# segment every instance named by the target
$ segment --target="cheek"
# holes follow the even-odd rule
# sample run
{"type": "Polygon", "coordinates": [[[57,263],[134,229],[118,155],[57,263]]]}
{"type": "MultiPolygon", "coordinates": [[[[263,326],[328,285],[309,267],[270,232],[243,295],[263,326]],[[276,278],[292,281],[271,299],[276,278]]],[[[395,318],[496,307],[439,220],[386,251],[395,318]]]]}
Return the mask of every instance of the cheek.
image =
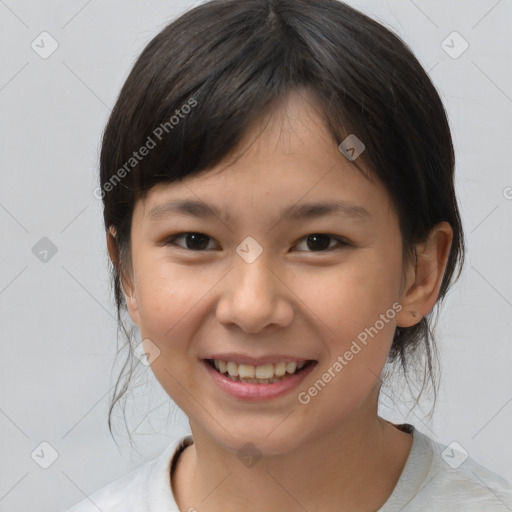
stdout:
{"type": "Polygon", "coordinates": [[[378,323],[379,331],[391,336],[394,330],[393,323],[396,312],[392,307],[399,299],[400,275],[400,262],[395,258],[369,251],[365,254],[361,251],[358,257],[332,268],[330,272],[324,271],[313,275],[298,277],[292,286],[297,295],[317,319],[317,323],[322,326],[332,343],[342,348],[348,340],[356,337],[359,333],[372,326],[385,314],[385,327],[378,323]]]}
{"type": "Polygon", "coordinates": [[[178,332],[184,328],[180,325],[186,323],[187,317],[192,316],[195,308],[213,287],[218,279],[215,272],[203,270],[195,266],[176,265],[162,258],[158,260],[141,262],[136,276],[137,280],[137,303],[141,320],[141,328],[148,336],[152,335],[157,339],[163,340],[169,337],[174,338],[173,333],[178,332]]]}
{"type": "Polygon", "coordinates": [[[303,283],[302,296],[307,297],[307,305],[317,315],[316,333],[325,340],[324,346],[326,350],[314,382],[308,382],[309,389],[302,389],[321,410],[337,410],[339,415],[344,415],[358,407],[368,396],[372,389],[379,384],[379,378],[387,360],[395,329],[397,311],[402,307],[398,304],[401,261],[393,255],[369,251],[336,268],[331,275],[326,274],[321,278],[303,283]]]}
{"type": "Polygon", "coordinates": [[[180,384],[190,388],[194,384],[186,381],[193,363],[192,358],[187,356],[189,344],[190,329],[194,328],[191,322],[193,316],[190,312],[198,301],[195,290],[183,276],[173,275],[170,281],[156,267],[149,277],[140,275],[140,285],[138,290],[139,326],[141,340],[152,340],[150,345],[152,352],[151,369],[164,390],[178,402],[181,388],[180,384]]]}
{"type": "Polygon", "coordinates": [[[198,317],[207,313],[205,309],[208,305],[208,293],[219,279],[215,276],[198,270],[198,268],[173,265],[168,262],[154,262],[148,266],[139,266],[138,281],[138,302],[140,321],[139,329],[142,339],[150,339],[156,347],[155,351],[158,355],[151,363],[151,370],[162,387],[183,410],[190,408],[190,396],[196,395],[200,390],[200,383],[197,378],[197,359],[193,352],[194,346],[191,342],[199,326],[198,317]]]}

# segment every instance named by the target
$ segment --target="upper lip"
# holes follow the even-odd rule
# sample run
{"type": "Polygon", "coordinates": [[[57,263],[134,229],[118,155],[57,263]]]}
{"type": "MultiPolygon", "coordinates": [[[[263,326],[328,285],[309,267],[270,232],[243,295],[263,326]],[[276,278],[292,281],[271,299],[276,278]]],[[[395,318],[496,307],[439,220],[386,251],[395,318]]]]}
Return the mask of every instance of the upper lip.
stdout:
{"type": "Polygon", "coordinates": [[[281,362],[300,362],[313,361],[313,359],[296,356],[284,355],[276,354],[278,355],[268,355],[257,357],[251,357],[245,354],[237,353],[224,353],[220,354],[210,354],[202,359],[213,359],[228,362],[233,362],[239,364],[244,364],[256,366],[260,366],[266,364],[275,364],[281,362]]]}

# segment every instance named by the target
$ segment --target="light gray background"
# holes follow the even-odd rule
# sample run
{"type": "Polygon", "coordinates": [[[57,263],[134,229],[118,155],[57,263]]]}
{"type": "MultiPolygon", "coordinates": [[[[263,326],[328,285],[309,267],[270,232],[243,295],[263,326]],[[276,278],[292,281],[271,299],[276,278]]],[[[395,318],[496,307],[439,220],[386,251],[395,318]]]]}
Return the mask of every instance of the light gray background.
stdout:
{"type": "MultiPolygon", "coordinates": [[[[63,510],[106,483],[159,454],[171,439],[189,431],[183,412],[169,410],[169,400],[148,369],[134,391],[127,417],[140,453],[131,451],[121,422],[117,426],[119,449],[111,438],[106,425],[108,399],[119,365],[112,371],[116,346],[116,325],[109,287],[101,204],[91,193],[96,186],[99,140],[109,112],[137,54],[166,23],[194,4],[189,1],[82,0],[70,1],[0,0],[0,32],[2,52],[0,71],[1,150],[0,223],[2,238],[0,276],[1,394],[0,409],[1,448],[0,511],[37,510],[41,512],[63,510]],[[49,32],[60,46],[48,59],[42,59],[30,46],[43,30],[49,32]],[[58,252],[45,263],[36,258],[31,248],[44,236],[56,245],[58,252]],[[49,469],[42,469],[30,455],[34,450],[48,458],[52,450],[41,442],[48,442],[59,455],[49,469]]],[[[410,45],[440,91],[452,125],[457,161],[457,184],[468,247],[468,260],[462,278],[446,304],[439,322],[443,381],[435,415],[430,423],[416,410],[405,416],[386,399],[381,412],[390,419],[409,421],[444,445],[456,440],[479,462],[512,480],[512,358],[511,337],[512,321],[511,218],[512,210],[511,139],[512,87],[510,70],[512,1],[355,0],[349,2],[393,29],[410,45]],[[468,42],[469,48],[456,60],[446,53],[441,43],[455,30],[468,42]]],[[[457,51],[462,41],[448,41],[457,51]]]]}

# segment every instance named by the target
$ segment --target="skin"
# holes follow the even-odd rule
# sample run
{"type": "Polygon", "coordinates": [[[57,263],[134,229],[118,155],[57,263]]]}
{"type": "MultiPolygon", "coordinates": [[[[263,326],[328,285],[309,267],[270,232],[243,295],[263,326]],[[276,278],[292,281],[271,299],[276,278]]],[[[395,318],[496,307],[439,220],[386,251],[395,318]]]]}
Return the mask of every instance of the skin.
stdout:
{"type": "MultiPolygon", "coordinates": [[[[218,166],[178,182],[157,185],[135,206],[132,225],[132,265],[122,281],[129,313],[144,339],[150,339],[160,352],[150,367],[167,393],[188,416],[195,443],[181,454],[171,481],[174,495],[181,510],[219,511],[306,510],[320,512],[352,510],[377,510],[390,496],[410,452],[412,437],[377,416],[380,377],[390,349],[395,327],[414,325],[431,310],[437,299],[453,234],[447,222],[437,225],[426,242],[417,246],[417,264],[403,260],[402,240],[396,210],[385,188],[376,179],[368,180],[341,154],[318,115],[312,99],[306,93],[292,92],[269,117],[256,123],[236,150],[218,166]],[[299,388],[282,397],[262,402],[245,402],[223,393],[205,372],[200,359],[210,352],[240,352],[254,357],[281,353],[318,362],[299,388]],[[397,302],[403,308],[306,406],[297,400],[298,393],[308,389],[350,346],[353,340],[397,302]],[[331,215],[297,222],[277,212],[288,205],[341,199],[366,208],[369,218],[331,215]],[[175,198],[196,199],[218,206],[223,215],[204,218],[174,214],[151,221],[148,214],[154,206],[175,198]],[[236,247],[249,235],[264,249],[256,260],[249,264],[236,253],[236,247]],[[206,249],[198,252],[187,248],[185,236],[169,242],[172,235],[194,231],[208,236],[206,249]],[[253,467],[244,466],[236,454],[248,441],[256,446],[262,457],[253,467]],[[328,233],[329,250],[320,251],[306,238],[313,233],[328,233]],[[348,243],[339,245],[337,236],[348,243]]],[[[113,231],[107,237],[111,260],[118,262],[113,231]]]]}

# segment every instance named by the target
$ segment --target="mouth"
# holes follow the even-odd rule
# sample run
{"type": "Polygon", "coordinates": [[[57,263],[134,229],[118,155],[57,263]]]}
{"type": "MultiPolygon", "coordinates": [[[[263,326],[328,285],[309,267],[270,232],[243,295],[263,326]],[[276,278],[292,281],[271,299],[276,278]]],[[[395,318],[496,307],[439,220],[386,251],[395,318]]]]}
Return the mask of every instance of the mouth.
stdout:
{"type": "Polygon", "coordinates": [[[265,385],[279,383],[310,369],[318,361],[312,360],[280,361],[273,363],[268,363],[257,365],[245,364],[217,359],[204,359],[205,363],[210,366],[213,370],[229,380],[240,383],[265,385]]]}

